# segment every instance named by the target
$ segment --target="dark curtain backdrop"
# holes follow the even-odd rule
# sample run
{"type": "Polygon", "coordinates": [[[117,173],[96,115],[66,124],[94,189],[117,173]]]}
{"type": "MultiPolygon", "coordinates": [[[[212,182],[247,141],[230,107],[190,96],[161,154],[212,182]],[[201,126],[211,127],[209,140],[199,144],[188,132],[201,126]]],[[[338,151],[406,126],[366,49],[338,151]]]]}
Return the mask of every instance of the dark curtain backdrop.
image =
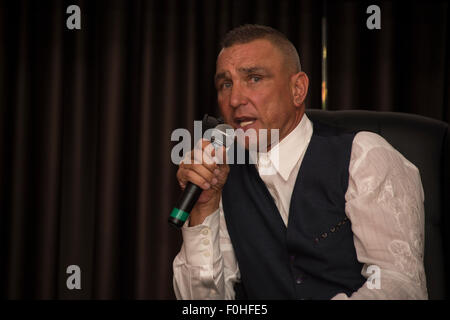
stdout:
{"type": "Polygon", "coordinates": [[[204,113],[218,114],[213,78],[220,37],[230,28],[245,23],[258,23],[270,25],[286,33],[300,51],[303,69],[310,77],[308,108],[321,108],[321,16],[326,15],[328,22],[328,109],[365,109],[416,113],[449,122],[449,6],[446,1],[400,2],[327,1],[326,9],[318,0],[266,1],[134,1],[122,0],[100,1],[0,1],[0,291],[3,298],[78,299],[161,299],[174,298],[172,287],[172,262],[181,245],[181,234],[167,225],[167,218],[180,192],[175,176],[177,167],[170,161],[170,152],[175,143],[170,141],[172,130],[184,127],[192,130],[194,119],[201,119],[204,113]],[[369,4],[377,4],[381,7],[382,30],[366,30],[366,9],[369,4]],[[80,266],[82,273],[82,289],[69,291],[66,286],[66,267],[73,264],[80,266]],[[68,30],[66,8],[72,4],[80,5],[82,30],[68,30]]]}

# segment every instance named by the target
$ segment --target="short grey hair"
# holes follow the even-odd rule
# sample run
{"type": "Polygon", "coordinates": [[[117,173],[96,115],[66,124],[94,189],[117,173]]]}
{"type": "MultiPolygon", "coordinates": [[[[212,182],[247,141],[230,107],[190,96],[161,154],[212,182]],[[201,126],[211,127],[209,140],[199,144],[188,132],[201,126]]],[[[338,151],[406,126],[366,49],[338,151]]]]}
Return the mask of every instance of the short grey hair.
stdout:
{"type": "Polygon", "coordinates": [[[300,59],[297,51],[295,47],[289,39],[284,34],[277,30],[268,26],[253,24],[246,24],[237,27],[229,31],[224,37],[221,42],[222,49],[230,47],[236,44],[245,44],[255,40],[264,39],[270,41],[273,45],[279,49],[285,58],[287,63],[288,69],[294,73],[297,73],[301,71],[300,59]]]}

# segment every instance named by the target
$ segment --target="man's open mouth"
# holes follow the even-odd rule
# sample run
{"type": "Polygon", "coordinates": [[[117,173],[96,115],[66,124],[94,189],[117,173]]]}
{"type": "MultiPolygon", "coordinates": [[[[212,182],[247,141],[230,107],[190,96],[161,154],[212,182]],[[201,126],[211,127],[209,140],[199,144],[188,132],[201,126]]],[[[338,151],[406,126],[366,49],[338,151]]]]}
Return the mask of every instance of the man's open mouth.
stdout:
{"type": "Polygon", "coordinates": [[[241,117],[242,118],[237,118],[235,119],[235,123],[236,123],[238,127],[243,128],[252,124],[257,120],[255,118],[241,117]]]}

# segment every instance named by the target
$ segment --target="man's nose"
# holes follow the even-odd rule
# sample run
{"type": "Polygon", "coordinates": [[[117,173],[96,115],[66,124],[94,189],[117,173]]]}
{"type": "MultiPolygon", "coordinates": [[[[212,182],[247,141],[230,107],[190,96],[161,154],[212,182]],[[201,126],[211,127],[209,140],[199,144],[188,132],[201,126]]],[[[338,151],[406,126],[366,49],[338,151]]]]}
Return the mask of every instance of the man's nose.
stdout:
{"type": "Polygon", "coordinates": [[[247,104],[247,99],[245,94],[239,84],[234,84],[231,90],[230,105],[231,106],[235,108],[239,107],[239,106],[247,104]]]}

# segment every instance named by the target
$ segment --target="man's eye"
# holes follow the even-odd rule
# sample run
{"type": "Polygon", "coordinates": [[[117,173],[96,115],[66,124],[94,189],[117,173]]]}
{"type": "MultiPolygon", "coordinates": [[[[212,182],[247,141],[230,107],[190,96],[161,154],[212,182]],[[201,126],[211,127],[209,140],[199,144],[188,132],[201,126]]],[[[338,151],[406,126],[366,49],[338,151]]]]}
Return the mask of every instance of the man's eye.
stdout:
{"type": "Polygon", "coordinates": [[[224,82],[221,86],[223,89],[231,88],[232,84],[228,82],[224,82]]]}
{"type": "Polygon", "coordinates": [[[259,82],[262,78],[263,77],[257,76],[251,76],[250,79],[252,82],[259,82]]]}

